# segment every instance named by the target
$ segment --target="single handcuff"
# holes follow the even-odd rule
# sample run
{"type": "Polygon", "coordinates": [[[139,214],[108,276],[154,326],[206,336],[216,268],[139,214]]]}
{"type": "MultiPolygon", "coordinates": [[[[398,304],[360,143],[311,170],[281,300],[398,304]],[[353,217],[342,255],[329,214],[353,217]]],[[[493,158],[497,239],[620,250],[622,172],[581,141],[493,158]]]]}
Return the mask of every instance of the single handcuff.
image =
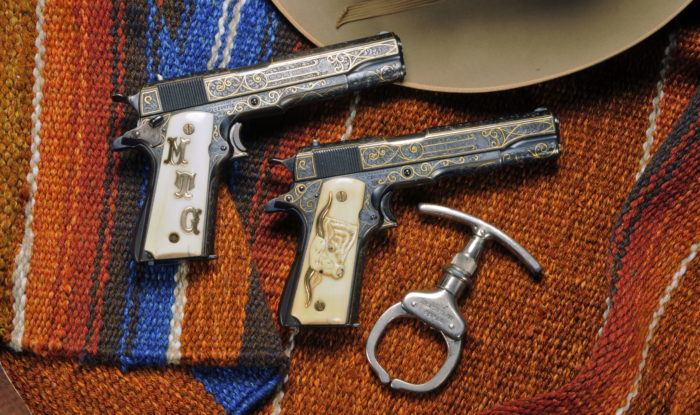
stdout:
{"type": "Polygon", "coordinates": [[[383,384],[388,384],[392,389],[416,392],[429,392],[442,385],[454,369],[459,359],[463,336],[466,330],[466,322],[457,308],[456,301],[465,291],[471,288],[471,277],[477,269],[477,261],[484,245],[487,241],[493,239],[499,242],[519,259],[536,277],[541,273],[542,267],[527,250],[506,234],[492,225],[480,219],[462,212],[434,204],[419,204],[418,208],[421,213],[454,220],[472,226],[473,236],[464,249],[455,255],[448,267],[444,268],[442,279],[434,291],[421,291],[409,292],[403,299],[386,310],[376,323],[369,335],[366,346],[366,355],[372,368],[383,384]],[[398,318],[416,318],[441,333],[447,345],[447,358],[433,378],[422,384],[413,384],[397,378],[393,379],[377,361],[375,353],[378,343],[388,324],[398,318]]]}

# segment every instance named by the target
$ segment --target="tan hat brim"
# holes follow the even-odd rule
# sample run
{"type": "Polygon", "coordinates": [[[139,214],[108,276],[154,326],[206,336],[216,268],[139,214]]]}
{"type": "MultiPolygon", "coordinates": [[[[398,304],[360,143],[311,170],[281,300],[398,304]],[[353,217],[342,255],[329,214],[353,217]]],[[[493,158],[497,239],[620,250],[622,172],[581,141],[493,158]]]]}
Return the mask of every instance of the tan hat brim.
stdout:
{"type": "Polygon", "coordinates": [[[488,92],[524,86],[562,76],[591,66],[627,49],[657,31],[688,5],[692,0],[445,0],[433,4],[398,13],[348,23],[336,29],[336,22],[342,11],[354,0],[272,0],[275,4],[299,31],[317,45],[327,45],[387,31],[395,32],[402,39],[407,69],[404,85],[421,89],[450,92],[488,92]]]}

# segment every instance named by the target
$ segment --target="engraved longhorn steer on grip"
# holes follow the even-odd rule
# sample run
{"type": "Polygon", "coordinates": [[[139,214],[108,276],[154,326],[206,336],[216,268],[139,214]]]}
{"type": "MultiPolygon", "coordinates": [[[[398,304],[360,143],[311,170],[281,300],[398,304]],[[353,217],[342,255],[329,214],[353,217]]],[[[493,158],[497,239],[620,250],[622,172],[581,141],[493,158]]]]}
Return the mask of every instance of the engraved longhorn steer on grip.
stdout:
{"type": "Polygon", "coordinates": [[[297,104],[329,98],[356,90],[400,80],[405,74],[400,41],[395,35],[388,33],[381,35],[308,51],[273,61],[267,64],[164,81],[143,87],[140,92],[132,96],[115,96],[116,100],[130,103],[140,114],[138,126],[115,140],[112,145],[113,150],[140,149],[148,155],[152,164],[149,193],[141,217],[135,245],[136,261],[147,262],[212,258],[218,170],[226,159],[246,156],[240,137],[241,121],[282,111],[297,104]]]}
{"type": "Polygon", "coordinates": [[[397,226],[390,209],[390,199],[393,189],[430,183],[439,176],[469,174],[501,166],[556,157],[560,151],[558,120],[544,108],[530,114],[482,122],[454,125],[432,129],[419,134],[390,138],[374,137],[302,148],[294,157],[278,161],[293,173],[294,182],[290,191],[271,200],[266,206],[266,211],[292,210],[302,219],[303,237],[281,299],[279,314],[282,326],[352,326],[357,324],[364,246],[372,231],[397,226]]]}

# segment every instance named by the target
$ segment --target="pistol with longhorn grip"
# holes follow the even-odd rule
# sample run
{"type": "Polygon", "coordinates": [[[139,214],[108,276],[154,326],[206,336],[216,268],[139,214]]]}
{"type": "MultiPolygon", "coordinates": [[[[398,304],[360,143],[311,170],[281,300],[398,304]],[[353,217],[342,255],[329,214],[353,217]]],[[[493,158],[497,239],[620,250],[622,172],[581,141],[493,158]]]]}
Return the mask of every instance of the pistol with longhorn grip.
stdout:
{"type": "Polygon", "coordinates": [[[453,125],[428,130],[423,133],[392,138],[374,137],[302,148],[293,158],[275,161],[283,164],[293,175],[294,181],[289,192],[267,202],[266,211],[292,210],[301,218],[303,233],[297,255],[281,299],[279,314],[282,326],[357,326],[364,248],[369,235],[374,231],[397,226],[390,209],[390,198],[395,189],[427,184],[442,176],[471,174],[497,167],[557,157],[560,151],[558,120],[545,108],[529,114],[482,122],[453,125]]]}
{"type": "Polygon", "coordinates": [[[213,245],[218,172],[224,161],[246,155],[240,136],[241,124],[247,120],[282,112],[292,106],[337,96],[357,90],[400,80],[405,73],[400,40],[390,32],[376,36],[303,52],[262,65],[215,72],[159,82],[143,87],[137,94],[130,96],[114,96],[115,100],[131,104],[140,116],[137,127],[127,132],[113,142],[112,149],[118,151],[134,148],[144,151],[152,164],[148,195],[141,216],[134,249],[137,262],[150,262],[214,258],[213,245]]]}

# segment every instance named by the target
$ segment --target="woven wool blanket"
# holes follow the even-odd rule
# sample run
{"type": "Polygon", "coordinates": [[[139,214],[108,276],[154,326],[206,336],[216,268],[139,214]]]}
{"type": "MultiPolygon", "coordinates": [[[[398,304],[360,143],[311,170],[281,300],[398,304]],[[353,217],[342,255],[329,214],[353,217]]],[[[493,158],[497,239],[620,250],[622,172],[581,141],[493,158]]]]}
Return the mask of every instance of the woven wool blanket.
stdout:
{"type": "MultiPolygon", "coordinates": [[[[216,242],[218,260],[186,266],[140,266],[131,261],[131,246],[148,178],[146,159],[137,154],[109,152],[110,139],[135,123],[133,115],[109,99],[111,93],[131,93],[147,82],[211,69],[249,65],[311,47],[266,0],[181,1],[125,0],[106,1],[26,0],[10,3],[2,12],[11,24],[0,27],[0,77],[11,93],[0,97],[3,118],[2,201],[0,249],[0,333],[8,346],[0,360],[35,413],[237,413],[246,411],[304,413],[485,413],[680,414],[700,412],[700,266],[695,254],[700,246],[700,68],[700,23],[695,5],[661,32],[621,55],[575,75],[514,91],[473,95],[438,94],[392,86],[290,111],[280,118],[253,126],[247,141],[250,157],[226,166],[224,184],[219,191],[216,242]],[[473,177],[442,180],[427,189],[399,191],[392,202],[400,227],[376,236],[368,246],[359,329],[280,331],[274,320],[280,295],[295,254],[299,228],[292,217],[263,214],[264,202],[288,189],[290,177],[268,159],[286,158],[313,139],[328,143],[344,137],[409,134],[433,126],[527,112],[545,105],[560,118],[563,151],[559,161],[538,166],[514,167],[473,177]],[[393,392],[378,382],[364,359],[364,344],[375,319],[408,291],[433,287],[442,267],[470,236],[461,227],[417,216],[417,202],[439,203],[481,217],[513,236],[544,265],[544,278],[535,283],[503,248],[485,252],[470,296],[460,303],[469,327],[460,364],[443,389],[421,396],[393,392]]],[[[438,338],[415,323],[396,324],[380,345],[379,359],[392,374],[417,382],[429,379],[444,358],[438,338]]]]}
{"type": "MultiPolygon", "coordinates": [[[[19,39],[28,53],[36,38],[32,110],[16,113],[15,121],[24,123],[31,114],[31,128],[13,128],[9,142],[19,151],[30,133],[30,158],[23,152],[7,171],[14,179],[8,196],[12,216],[5,229],[22,236],[18,251],[17,239],[3,239],[4,275],[11,283],[3,293],[2,329],[4,338],[13,350],[120,366],[124,371],[136,367],[182,364],[192,366],[192,374],[227,410],[242,411],[275,389],[286,369],[280,341],[251,258],[244,230],[253,228],[238,215],[246,215],[252,188],[243,178],[229,173],[227,186],[221,188],[217,240],[220,259],[207,264],[142,266],[134,262],[131,251],[137,218],[145,201],[149,166],[140,154],[115,154],[109,150],[110,140],[135,124],[134,114],[109,99],[114,93],[133,93],[159,76],[171,78],[218,68],[245,66],[270,59],[276,53],[288,53],[302,46],[294,36],[280,36],[279,18],[267,1],[244,2],[81,2],[63,1],[16,4],[11,11],[17,18],[32,21],[30,11],[35,8],[35,25],[21,26],[27,31],[18,37],[8,27],[5,39],[19,39]],[[234,195],[241,210],[234,209],[234,195]]],[[[25,96],[31,89],[16,89],[18,96],[25,96]]],[[[15,65],[16,59],[8,59],[7,65],[15,65]]]]}

